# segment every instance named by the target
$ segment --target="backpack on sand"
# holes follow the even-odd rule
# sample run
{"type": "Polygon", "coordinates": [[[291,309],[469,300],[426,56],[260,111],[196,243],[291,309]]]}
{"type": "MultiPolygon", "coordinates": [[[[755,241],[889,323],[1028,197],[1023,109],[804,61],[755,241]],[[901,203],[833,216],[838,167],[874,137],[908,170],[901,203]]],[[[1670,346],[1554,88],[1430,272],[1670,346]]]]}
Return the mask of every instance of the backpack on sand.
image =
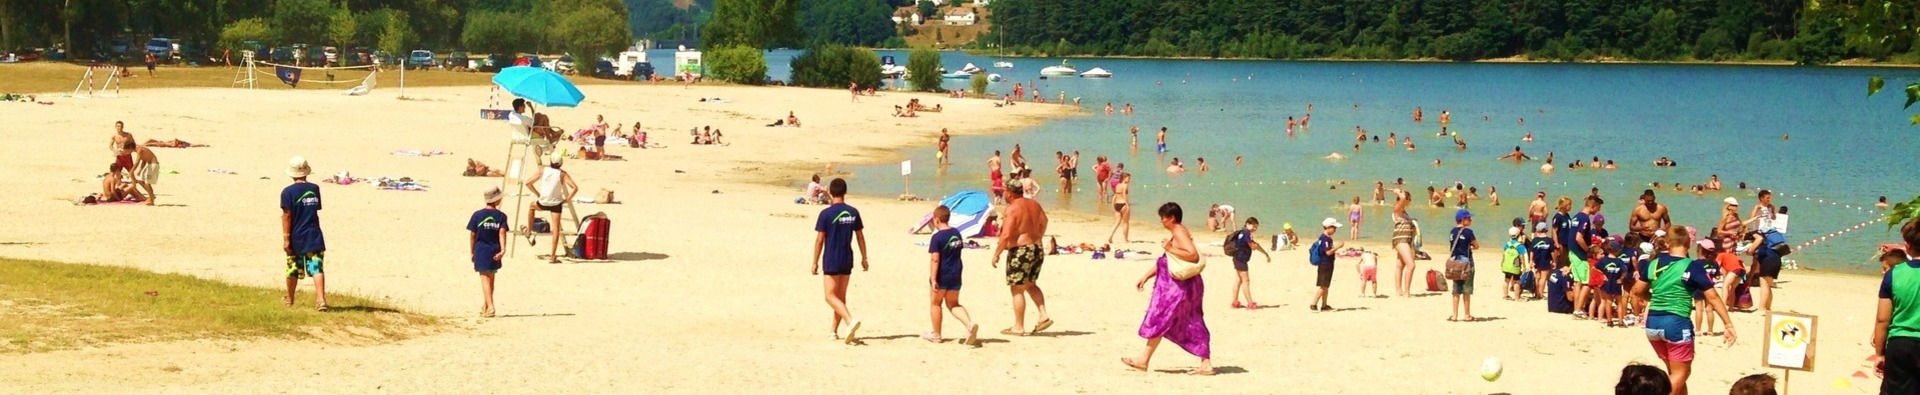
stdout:
{"type": "Polygon", "coordinates": [[[1430,269],[1426,273],[1427,292],[1445,292],[1447,285],[1439,271],[1430,269]]]}

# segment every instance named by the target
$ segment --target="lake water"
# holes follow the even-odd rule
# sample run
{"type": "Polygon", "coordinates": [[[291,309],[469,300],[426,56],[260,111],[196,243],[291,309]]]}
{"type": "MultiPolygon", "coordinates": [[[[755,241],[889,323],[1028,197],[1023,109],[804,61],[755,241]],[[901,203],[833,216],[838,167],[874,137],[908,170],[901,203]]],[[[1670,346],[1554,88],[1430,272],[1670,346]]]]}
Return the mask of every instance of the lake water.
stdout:
{"type": "MultiPolygon", "coordinates": [[[[1095,198],[1092,165],[1100,154],[1126,164],[1135,177],[1135,220],[1151,221],[1153,208],[1169,200],[1183,205],[1190,225],[1200,227],[1209,204],[1232,204],[1242,217],[1261,217],[1265,234],[1291,222],[1310,235],[1323,217],[1346,219],[1343,201],[1358,196],[1370,202],[1372,183],[1403,178],[1416,193],[1412,215],[1432,229],[1449,225],[1454,209],[1423,206],[1425,187],[1459,184],[1501,192],[1502,207],[1473,202],[1480,234],[1497,237],[1511,218],[1520,217],[1535,191],[1578,198],[1599,187],[1613,234],[1623,233],[1636,197],[1654,181],[1663,184],[1658,198],[1670,207],[1675,221],[1705,229],[1718,222],[1722,198],[1738,197],[1745,217],[1758,187],[1776,190],[1775,204],[1792,208],[1790,235],[1796,245],[1841,232],[1788,258],[1811,268],[1862,273],[1873,271],[1873,245],[1899,239],[1880,222],[1848,231],[1880,216],[1872,202],[1884,195],[1897,202],[1919,193],[1920,162],[1912,158],[1920,128],[1909,126],[1898,86],[1920,77],[1920,71],[1899,69],[1670,65],[1495,64],[1106,59],[1073,59],[1080,71],[1099,66],[1115,74],[1114,79],[1038,78],[1038,70],[1061,60],[1033,58],[994,59],[949,52],[942,56],[947,69],[1011,61],[1014,69],[989,69],[1019,82],[1035,81],[1048,98],[1080,98],[1088,116],[1055,120],[1012,134],[955,138],[951,168],[935,170],[932,145],[903,153],[916,164],[913,192],[931,197],[987,188],[985,158],[1020,143],[1044,188],[1040,201],[1050,209],[1112,215],[1095,198]],[[1078,150],[1082,156],[1077,193],[1061,194],[1052,153],[1078,150]],[[1384,139],[1389,132],[1414,138],[1417,152],[1369,142],[1353,150],[1356,125],[1384,139]],[[1536,158],[1555,152],[1558,171],[1543,176],[1538,160],[1519,164],[1495,159],[1517,146],[1536,158]],[[1671,190],[1671,183],[1700,184],[1717,173],[1727,190],[1698,195],[1671,190]],[[1449,139],[1436,136],[1440,112],[1452,112],[1451,128],[1469,143],[1469,150],[1456,150],[1449,139]],[[1619,170],[1566,169],[1567,162],[1595,157],[1618,162],[1619,170]],[[1888,92],[1869,100],[1864,87],[1870,75],[1888,77],[1888,92]],[[1313,105],[1311,128],[1286,135],[1286,118],[1306,116],[1313,105]],[[1153,153],[1154,131],[1168,127],[1170,153],[1153,153]],[[1109,101],[1117,108],[1131,102],[1135,115],[1104,115],[1100,109],[1109,101]],[[1189,165],[1187,175],[1170,175],[1163,170],[1174,157],[1189,165]],[[1141,127],[1140,150],[1129,147],[1128,127],[1141,127]],[[1678,168],[1654,168],[1650,162],[1662,156],[1678,161],[1678,168]],[[1205,174],[1192,171],[1201,156],[1213,167],[1205,174]],[[1426,123],[1410,120],[1415,106],[1425,108],[1426,123]],[[1350,157],[1344,160],[1321,159],[1334,151],[1350,157]],[[1520,142],[1531,131],[1536,141],[1520,142]]],[[[891,196],[901,191],[898,164],[855,166],[854,192],[891,196]]],[[[1374,240],[1384,240],[1389,226],[1387,207],[1369,207],[1362,232],[1374,240]]],[[[1074,235],[1076,243],[1105,241],[1095,235],[1074,235]]],[[[783,61],[769,63],[779,79],[787,68],[783,61]]],[[[993,83],[993,92],[1007,93],[1014,83],[993,83]]],[[[961,88],[965,81],[949,80],[948,88],[961,88]]],[[[905,53],[882,51],[904,62],[905,53]]]]}

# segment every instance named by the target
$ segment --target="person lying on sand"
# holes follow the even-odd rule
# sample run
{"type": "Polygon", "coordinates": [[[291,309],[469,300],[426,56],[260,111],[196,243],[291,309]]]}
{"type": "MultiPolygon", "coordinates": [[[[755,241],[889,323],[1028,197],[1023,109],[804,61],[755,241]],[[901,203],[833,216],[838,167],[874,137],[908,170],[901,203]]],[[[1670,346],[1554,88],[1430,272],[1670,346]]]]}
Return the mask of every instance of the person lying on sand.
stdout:
{"type": "Polygon", "coordinates": [[[485,164],[469,158],[466,169],[462,175],[469,177],[504,177],[505,175],[501,171],[491,168],[485,164]]]}
{"type": "Polygon", "coordinates": [[[209,145],[201,144],[193,144],[186,141],[176,139],[164,141],[150,139],[145,141],[142,145],[147,147],[166,148],[189,148],[210,147],[209,145]]]}
{"type": "Polygon", "coordinates": [[[943,112],[943,108],[942,105],[936,104],[935,106],[930,108],[923,107],[919,110],[923,112],[927,112],[938,113],[943,112]]]}

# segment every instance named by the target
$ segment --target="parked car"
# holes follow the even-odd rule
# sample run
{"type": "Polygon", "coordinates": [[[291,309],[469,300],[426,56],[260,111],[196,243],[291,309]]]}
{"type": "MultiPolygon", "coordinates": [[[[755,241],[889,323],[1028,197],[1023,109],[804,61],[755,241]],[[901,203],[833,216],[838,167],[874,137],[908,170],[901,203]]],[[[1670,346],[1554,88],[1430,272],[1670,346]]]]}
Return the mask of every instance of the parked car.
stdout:
{"type": "Polygon", "coordinates": [[[430,68],[435,66],[435,55],[432,51],[424,50],[412,50],[407,61],[407,67],[411,69],[421,69],[430,68]]]}
{"type": "Polygon", "coordinates": [[[272,63],[289,64],[295,61],[293,48],[285,47],[276,47],[271,50],[269,59],[272,63]]]}
{"type": "Polygon", "coordinates": [[[656,72],[655,67],[649,63],[651,62],[638,62],[633,65],[632,72],[634,80],[644,81],[652,79],[656,72]]]}
{"type": "Polygon", "coordinates": [[[485,72],[498,72],[500,69],[513,66],[516,60],[515,56],[504,54],[489,54],[482,61],[478,71],[485,72]]]}
{"type": "Polygon", "coordinates": [[[614,79],[619,77],[615,73],[615,69],[612,61],[603,59],[603,60],[596,61],[591,76],[604,79],[614,79]]]}
{"type": "Polygon", "coordinates": [[[470,68],[469,64],[470,58],[468,52],[459,50],[454,50],[449,53],[441,64],[448,69],[458,70],[470,68]]]}
{"type": "Polygon", "coordinates": [[[172,39],[156,37],[149,40],[144,47],[145,52],[153,55],[159,62],[166,62],[170,60],[174,51],[174,43],[172,39]]]}

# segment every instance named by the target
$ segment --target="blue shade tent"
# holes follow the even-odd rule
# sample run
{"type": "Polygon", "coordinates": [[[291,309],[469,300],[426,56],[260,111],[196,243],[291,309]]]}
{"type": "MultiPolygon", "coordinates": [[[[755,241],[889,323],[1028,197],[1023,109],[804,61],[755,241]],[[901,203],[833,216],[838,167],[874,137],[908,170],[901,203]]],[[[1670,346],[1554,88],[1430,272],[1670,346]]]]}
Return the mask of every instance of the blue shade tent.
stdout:
{"type": "MultiPolygon", "coordinates": [[[[969,190],[955,193],[941,201],[941,205],[949,208],[950,212],[949,225],[960,231],[962,236],[971,238],[981,236],[987,222],[987,214],[990,208],[991,196],[981,191],[969,190]]],[[[929,213],[917,228],[930,226],[933,214],[929,213]]]]}
{"type": "Polygon", "coordinates": [[[569,81],[559,74],[539,67],[519,66],[504,68],[492,78],[493,82],[515,96],[543,106],[562,107],[575,107],[584,99],[584,95],[569,81]]]}

